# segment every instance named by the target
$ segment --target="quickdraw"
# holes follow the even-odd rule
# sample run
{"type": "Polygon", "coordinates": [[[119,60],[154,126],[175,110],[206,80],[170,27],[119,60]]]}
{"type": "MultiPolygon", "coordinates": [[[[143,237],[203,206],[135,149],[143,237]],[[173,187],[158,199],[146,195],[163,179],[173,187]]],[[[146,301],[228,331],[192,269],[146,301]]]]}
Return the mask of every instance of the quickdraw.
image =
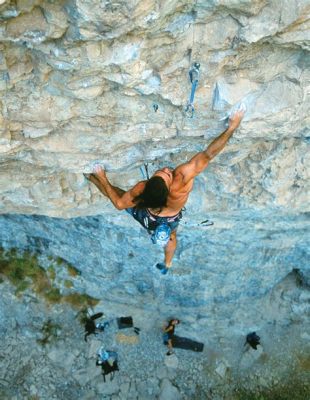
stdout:
{"type": "Polygon", "coordinates": [[[203,221],[198,224],[198,225],[205,226],[205,227],[214,225],[214,222],[211,221],[207,219],[203,221]]]}
{"type": "Polygon", "coordinates": [[[189,76],[191,84],[192,84],[191,89],[190,97],[187,106],[185,107],[185,111],[187,115],[189,118],[193,118],[195,109],[193,104],[194,100],[195,92],[197,88],[199,79],[199,74],[200,64],[196,61],[192,66],[189,71],[189,76]]]}
{"type": "Polygon", "coordinates": [[[140,170],[140,171],[142,175],[143,179],[148,180],[149,180],[148,164],[147,166],[146,162],[143,166],[143,167],[141,165],[140,170]],[[142,168],[144,167],[144,169],[142,168]]]}

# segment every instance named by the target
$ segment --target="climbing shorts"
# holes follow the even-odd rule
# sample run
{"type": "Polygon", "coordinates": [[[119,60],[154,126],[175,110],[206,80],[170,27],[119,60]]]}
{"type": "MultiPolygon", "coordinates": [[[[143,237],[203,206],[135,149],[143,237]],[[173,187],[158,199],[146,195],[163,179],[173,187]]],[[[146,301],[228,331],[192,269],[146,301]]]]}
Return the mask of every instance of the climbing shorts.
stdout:
{"type": "Polygon", "coordinates": [[[176,230],[182,217],[182,210],[177,215],[169,217],[162,217],[151,214],[147,209],[138,209],[137,207],[133,207],[125,210],[128,213],[133,216],[133,218],[139,222],[142,226],[150,232],[154,232],[159,225],[168,225],[172,232],[176,230]]]}

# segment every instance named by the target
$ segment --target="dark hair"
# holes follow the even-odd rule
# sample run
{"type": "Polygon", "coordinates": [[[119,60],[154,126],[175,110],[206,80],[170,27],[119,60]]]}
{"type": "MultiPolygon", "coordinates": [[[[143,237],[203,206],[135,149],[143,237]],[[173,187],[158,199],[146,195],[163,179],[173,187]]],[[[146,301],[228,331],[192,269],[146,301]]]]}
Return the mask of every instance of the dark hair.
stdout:
{"type": "Polygon", "coordinates": [[[174,318],[170,320],[168,324],[168,326],[172,325],[173,320],[174,321],[178,321],[178,325],[180,322],[180,320],[176,318],[174,318]]]}
{"type": "Polygon", "coordinates": [[[165,182],[162,178],[158,176],[154,176],[147,181],[145,187],[144,191],[138,196],[134,200],[136,203],[138,208],[157,208],[161,209],[166,206],[169,192],[165,182]]]}

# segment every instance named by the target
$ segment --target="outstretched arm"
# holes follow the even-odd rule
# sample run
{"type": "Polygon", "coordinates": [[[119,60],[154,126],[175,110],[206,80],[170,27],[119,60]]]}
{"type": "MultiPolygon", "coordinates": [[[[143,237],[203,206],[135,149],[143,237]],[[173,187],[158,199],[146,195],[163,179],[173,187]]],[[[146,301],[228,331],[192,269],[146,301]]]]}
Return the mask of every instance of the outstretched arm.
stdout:
{"type": "Polygon", "coordinates": [[[243,111],[237,111],[232,117],[229,122],[229,126],[222,134],[212,141],[210,145],[203,151],[198,153],[188,162],[177,167],[175,171],[182,174],[184,178],[183,179],[186,183],[202,172],[208,165],[211,160],[223,149],[231,136],[239,125],[243,117],[244,113],[243,111]]]}
{"type": "Polygon", "coordinates": [[[97,185],[103,193],[110,199],[113,204],[118,210],[122,210],[131,207],[135,206],[134,198],[143,192],[145,185],[145,181],[138,182],[135,186],[126,192],[110,184],[105,172],[100,166],[96,166],[95,171],[95,175],[100,183],[100,187],[97,185]]]}

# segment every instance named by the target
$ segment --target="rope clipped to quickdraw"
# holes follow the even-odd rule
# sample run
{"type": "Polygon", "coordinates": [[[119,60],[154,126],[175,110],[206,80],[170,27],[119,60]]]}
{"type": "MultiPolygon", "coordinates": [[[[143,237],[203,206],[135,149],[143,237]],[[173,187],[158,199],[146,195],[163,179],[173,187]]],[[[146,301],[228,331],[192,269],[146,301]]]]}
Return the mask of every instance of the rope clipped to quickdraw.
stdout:
{"type": "Polygon", "coordinates": [[[199,79],[199,74],[200,64],[196,61],[192,66],[189,71],[189,76],[191,84],[192,84],[191,89],[190,97],[187,105],[185,109],[186,114],[189,118],[193,118],[195,109],[193,104],[194,100],[195,92],[197,88],[199,79]]]}
{"type": "Polygon", "coordinates": [[[148,180],[149,180],[148,164],[147,166],[146,162],[143,166],[144,167],[140,166],[140,171],[142,175],[143,179],[148,180]]]}

